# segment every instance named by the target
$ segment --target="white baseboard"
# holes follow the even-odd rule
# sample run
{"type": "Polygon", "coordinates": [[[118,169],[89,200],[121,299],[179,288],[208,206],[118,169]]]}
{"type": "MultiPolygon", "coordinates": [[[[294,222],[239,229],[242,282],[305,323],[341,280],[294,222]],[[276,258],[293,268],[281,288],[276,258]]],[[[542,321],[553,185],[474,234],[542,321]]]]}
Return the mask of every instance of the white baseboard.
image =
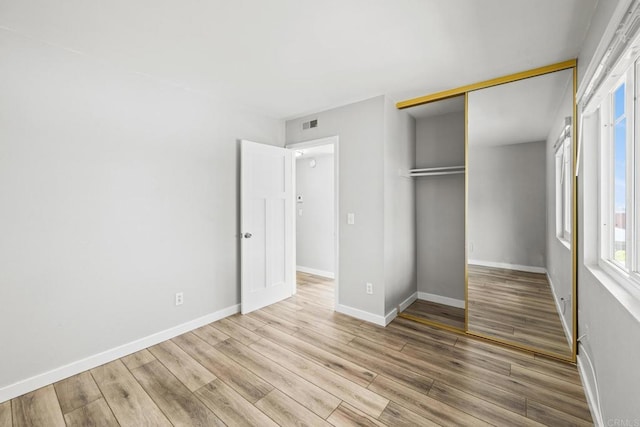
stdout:
{"type": "Polygon", "coordinates": [[[573,346],[573,338],[571,333],[566,319],[562,312],[562,306],[560,302],[560,298],[557,293],[554,285],[552,280],[550,276],[547,271],[547,279],[550,285],[550,286],[556,307],[559,316],[565,333],[566,338],[570,348],[573,346]]]}
{"type": "Polygon", "coordinates": [[[300,272],[306,273],[328,278],[335,279],[335,273],[333,272],[320,270],[303,266],[296,266],[296,270],[300,272]]]}
{"type": "Polygon", "coordinates": [[[195,329],[239,312],[240,305],[234,305],[176,326],[139,339],[54,369],[4,387],[0,388],[0,403],[14,398],[42,387],[59,381],[149,347],[195,329]]]}
{"type": "Polygon", "coordinates": [[[393,313],[393,311],[386,316],[377,315],[358,309],[340,304],[337,304],[335,310],[340,313],[348,315],[352,317],[382,326],[386,326],[386,318],[393,313]]]}
{"type": "Polygon", "coordinates": [[[400,312],[401,312],[405,310],[414,302],[418,299],[418,292],[416,292],[411,295],[405,300],[399,304],[398,308],[400,312]]]}
{"type": "Polygon", "coordinates": [[[384,320],[384,326],[386,326],[397,317],[399,313],[403,311],[414,302],[417,298],[417,292],[411,295],[406,299],[399,304],[397,308],[392,309],[390,312],[385,315],[384,320]]]}
{"type": "Polygon", "coordinates": [[[466,306],[465,301],[448,297],[438,295],[424,292],[417,292],[417,299],[424,300],[437,303],[464,309],[466,306]]]}
{"type": "MultiPolygon", "coordinates": [[[[588,377],[585,370],[585,362],[590,364],[590,360],[588,356],[583,356],[579,353],[577,356],[577,364],[578,370],[585,393],[592,417],[595,425],[601,427],[605,425],[601,413],[597,395],[594,390],[595,385],[590,381],[588,381],[588,377]]],[[[592,365],[590,369],[593,369],[592,365]]]]}
{"type": "Polygon", "coordinates": [[[475,265],[489,267],[506,269],[543,274],[548,273],[544,267],[530,266],[515,264],[495,262],[488,261],[474,260],[469,259],[468,262],[469,265],[475,265]]]}
{"type": "Polygon", "coordinates": [[[392,321],[397,317],[398,313],[397,308],[395,308],[385,315],[384,320],[384,325],[385,327],[392,321]]]}

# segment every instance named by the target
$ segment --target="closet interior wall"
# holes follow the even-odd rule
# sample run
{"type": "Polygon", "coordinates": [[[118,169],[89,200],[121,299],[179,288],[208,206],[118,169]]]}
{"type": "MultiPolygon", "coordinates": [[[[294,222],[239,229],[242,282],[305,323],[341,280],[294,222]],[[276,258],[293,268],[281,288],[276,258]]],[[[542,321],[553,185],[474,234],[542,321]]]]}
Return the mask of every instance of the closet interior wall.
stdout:
{"type": "MultiPolygon", "coordinates": [[[[449,175],[415,177],[416,192],[417,270],[417,284],[418,298],[438,302],[456,300],[460,307],[464,307],[465,293],[465,175],[461,173],[449,175]]],[[[416,161],[415,168],[425,168],[465,165],[465,115],[463,111],[416,119],[416,161]]]]}

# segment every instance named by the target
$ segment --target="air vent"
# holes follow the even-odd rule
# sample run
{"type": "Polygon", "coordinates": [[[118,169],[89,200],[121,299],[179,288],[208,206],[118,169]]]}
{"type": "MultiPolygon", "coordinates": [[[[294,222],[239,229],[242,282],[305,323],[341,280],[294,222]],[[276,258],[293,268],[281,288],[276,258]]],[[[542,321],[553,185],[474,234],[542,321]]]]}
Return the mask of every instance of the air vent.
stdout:
{"type": "Polygon", "coordinates": [[[314,128],[318,127],[318,121],[319,120],[315,119],[307,122],[303,122],[303,127],[302,125],[303,130],[308,130],[306,129],[314,128]]]}

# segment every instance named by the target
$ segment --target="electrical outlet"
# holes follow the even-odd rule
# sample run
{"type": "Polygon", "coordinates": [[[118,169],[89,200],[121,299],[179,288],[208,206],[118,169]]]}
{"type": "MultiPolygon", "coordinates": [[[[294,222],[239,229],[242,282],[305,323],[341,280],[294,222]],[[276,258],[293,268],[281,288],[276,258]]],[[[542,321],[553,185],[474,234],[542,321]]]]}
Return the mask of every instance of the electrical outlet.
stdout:
{"type": "Polygon", "coordinates": [[[371,283],[366,283],[366,293],[369,294],[373,294],[373,284],[371,283]]]}
{"type": "Polygon", "coordinates": [[[183,293],[181,292],[175,294],[175,305],[177,306],[182,305],[184,301],[183,297],[183,293]]]}

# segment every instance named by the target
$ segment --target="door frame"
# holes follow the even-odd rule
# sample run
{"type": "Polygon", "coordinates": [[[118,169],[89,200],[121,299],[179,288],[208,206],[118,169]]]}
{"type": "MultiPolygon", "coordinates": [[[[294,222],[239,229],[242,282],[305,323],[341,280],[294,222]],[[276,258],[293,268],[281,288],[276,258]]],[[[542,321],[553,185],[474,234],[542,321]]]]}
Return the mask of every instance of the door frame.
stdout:
{"type": "MultiPolygon", "coordinates": [[[[326,145],[333,145],[334,149],[333,157],[334,167],[334,258],[334,310],[339,306],[339,226],[340,222],[339,207],[339,135],[285,144],[285,148],[295,150],[326,145]]],[[[297,213],[294,217],[294,234],[297,241],[297,213]]],[[[297,246],[294,246],[294,265],[297,266],[296,254],[297,246]]],[[[297,180],[294,176],[294,186],[297,192],[297,180]]],[[[297,286],[297,279],[294,284],[294,293],[296,292],[297,286]]]]}

